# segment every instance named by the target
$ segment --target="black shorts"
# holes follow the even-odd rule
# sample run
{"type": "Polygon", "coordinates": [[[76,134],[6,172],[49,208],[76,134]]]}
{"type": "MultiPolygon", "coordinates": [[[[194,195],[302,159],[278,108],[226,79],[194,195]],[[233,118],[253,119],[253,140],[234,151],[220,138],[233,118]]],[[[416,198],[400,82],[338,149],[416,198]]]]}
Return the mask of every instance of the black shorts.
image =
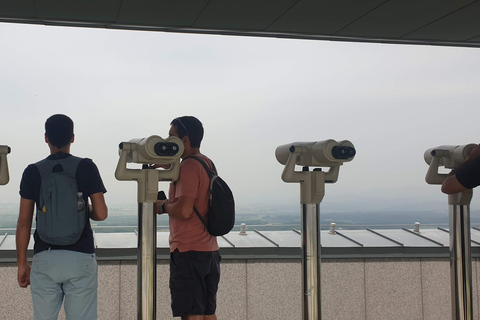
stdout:
{"type": "Polygon", "coordinates": [[[220,278],[220,265],[221,257],[218,251],[206,252],[191,251],[185,252],[179,252],[177,248],[170,256],[170,276],[171,306],[174,318],[187,315],[213,315],[216,311],[216,296],[218,289],[218,285],[220,278]]]}

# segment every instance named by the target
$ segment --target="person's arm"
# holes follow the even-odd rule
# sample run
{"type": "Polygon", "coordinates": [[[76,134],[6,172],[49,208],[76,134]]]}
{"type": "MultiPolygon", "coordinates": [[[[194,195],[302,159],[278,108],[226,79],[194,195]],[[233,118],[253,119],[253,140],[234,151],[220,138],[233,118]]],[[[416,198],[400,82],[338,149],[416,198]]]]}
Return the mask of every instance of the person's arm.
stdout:
{"type": "Polygon", "coordinates": [[[442,184],[441,191],[446,194],[453,194],[465,191],[467,188],[462,185],[458,180],[455,174],[454,174],[447,177],[442,184]]]}
{"type": "Polygon", "coordinates": [[[34,200],[27,199],[21,198],[20,204],[19,217],[17,222],[16,235],[16,245],[17,259],[18,273],[17,277],[18,283],[21,287],[26,288],[30,283],[30,267],[27,260],[27,252],[29,243],[35,203],[34,200]]]}
{"type": "Polygon", "coordinates": [[[447,194],[453,194],[465,191],[465,190],[469,189],[461,184],[456,175],[456,173],[463,170],[474,160],[480,157],[480,143],[470,152],[465,161],[462,165],[458,170],[452,170],[451,174],[444,181],[442,184],[441,191],[447,194]]]}
{"type": "Polygon", "coordinates": [[[89,208],[90,210],[89,214],[91,219],[95,221],[101,221],[105,220],[108,216],[108,209],[105,200],[103,192],[99,192],[90,195],[90,200],[91,198],[92,203],[89,208]]]}
{"type": "Polygon", "coordinates": [[[166,213],[171,216],[180,219],[186,219],[190,217],[193,212],[195,198],[186,196],[180,196],[177,201],[173,202],[169,202],[168,200],[161,200],[157,202],[156,207],[156,212],[159,214],[166,213]],[[163,213],[161,210],[161,204],[165,203],[163,213]]]}

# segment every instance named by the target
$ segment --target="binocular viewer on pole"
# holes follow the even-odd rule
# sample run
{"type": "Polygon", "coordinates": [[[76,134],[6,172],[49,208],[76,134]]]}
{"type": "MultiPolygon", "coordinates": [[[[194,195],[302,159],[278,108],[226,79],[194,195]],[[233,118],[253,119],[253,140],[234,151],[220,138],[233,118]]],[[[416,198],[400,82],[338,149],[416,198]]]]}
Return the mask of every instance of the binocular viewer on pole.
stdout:
{"type": "Polygon", "coordinates": [[[119,180],[132,180],[138,182],[138,225],[137,276],[137,320],[156,320],[156,267],[157,221],[155,207],[157,200],[159,181],[174,181],[178,180],[180,168],[180,159],[184,151],[183,142],[177,137],[170,137],[165,139],[155,135],[147,138],[133,139],[127,142],[120,143],[119,148],[120,156],[114,176],[119,180]],[[142,169],[127,169],[127,163],[134,163],[143,164],[142,169]],[[150,165],[158,165],[163,170],[155,170],[157,166],[150,165]]]}
{"type": "Polygon", "coordinates": [[[178,160],[183,153],[184,149],[183,144],[179,138],[175,137],[170,137],[166,139],[154,135],[146,138],[133,139],[127,142],[120,143],[119,148],[119,152],[126,151],[127,153],[127,163],[153,164],[171,164],[178,160]]]}
{"type": "Polygon", "coordinates": [[[325,195],[325,183],[334,183],[338,179],[339,167],[345,162],[351,161],[357,152],[350,141],[344,140],[339,142],[330,139],[325,141],[307,142],[295,142],[277,147],[275,154],[278,162],[285,166],[282,175],[282,181],[300,183],[300,201],[302,205],[302,214],[301,218],[302,230],[302,290],[303,294],[302,305],[302,320],[308,320],[321,319],[321,252],[320,229],[320,216],[319,205],[325,195]],[[324,172],[319,168],[314,168],[311,172],[308,167],[329,167],[328,172],[324,172]],[[303,166],[302,171],[295,171],[295,165],[303,166]]]}
{"type": "MultiPolygon", "coordinates": [[[[471,188],[464,191],[448,195],[449,213],[450,262],[451,295],[452,319],[457,320],[469,320],[473,319],[472,276],[471,245],[470,222],[470,210],[469,206],[473,195],[471,188]]],[[[429,166],[425,179],[428,184],[436,185],[443,184],[449,175],[444,173],[438,173],[439,167],[455,170],[461,168],[470,152],[476,147],[476,144],[466,144],[464,145],[445,145],[429,149],[425,151],[424,156],[425,161],[429,166]]]]}
{"type": "Polygon", "coordinates": [[[465,161],[468,155],[477,145],[472,143],[473,144],[457,145],[445,145],[429,149],[425,151],[424,156],[425,161],[429,166],[425,179],[428,184],[442,184],[444,180],[448,177],[448,174],[440,174],[438,171],[439,167],[443,167],[447,169],[458,169],[465,161]]]}
{"type": "Polygon", "coordinates": [[[0,185],[6,185],[9,181],[9,174],[8,169],[7,154],[11,153],[11,148],[7,146],[4,145],[0,145],[0,185]]]}
{"type": "MultiPolygon", "coordinates": [[[[286,182],[300,182],[303,178],[304,173],[295,171],[295,165],[304,166],[303,172],[308,171],[307,167],[330,167],[329,171],[324,174],[323,178],[323,183],[334,183],[338,180],[339,167],[345,162],[349,162],[355,157],[356,151],[352,143],[346,139],[338,142],[332,139],[313,142],[296,142],[287,144],[277,147],[275,154],[278,162],[286,166],[282,175],[282,180],[286,182]]],[[[322,170],[314,169],[317,172],[322,170]]]]}
{"type": "Polygon", "coordinates": [[[120,158],[115,173],[116,179],[126,181],[133,180],[138,182],[138,202],[143,203],[147,202],[154,203],[157,201],[158,186],[158,181],[175,181],[178,179],[180,167],[180,159],[184,151],[184,147],[182,141],[177,137],[171,137],[164,139],[159,136],[154,135],[147,138],[133,139],[127,142],[120,143],[119,148],[120,158]],[[162,170],[155,170],[151,167],[140,169],[127,169],[127,163],[135,163],[147,165],[154,163],[168,169],[162,170]]]}

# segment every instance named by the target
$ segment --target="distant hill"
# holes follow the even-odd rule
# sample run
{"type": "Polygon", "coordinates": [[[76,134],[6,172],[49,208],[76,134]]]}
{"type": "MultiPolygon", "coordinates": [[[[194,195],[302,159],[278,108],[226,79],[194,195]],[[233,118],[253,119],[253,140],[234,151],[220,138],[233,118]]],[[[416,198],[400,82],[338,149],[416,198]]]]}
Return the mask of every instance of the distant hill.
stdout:
{"type": "MultiPolygon", "coordinates": [[[[401,211],[338,212],[320,211],[320,217],[321,229],[327,229],[333,221],[338,228],[349,229],[355,229],[368,227],[385,228],[399,228],[403,227],[412,228],[416,222],[420,222],[422,226],[441,227],[448,227],[449,221],[449,216],[447,208],[443,211],[435,210],[427,211],[423,210],[401,211]]],[[[251,228],[276,230],[295,229],[301,229],[301,220],[300,205],[293,208],[273,208],[261,205],[251,205],[237,208],[236,225],[244,223],[251,228]]],[[[90,221],[96,232],[131,232],[138,228],[138,210],[136,204],[131,206],[109,207],[109,218],[100,222],[90,221]]],[[[18,214],[18,205],[0,206],[0,231],[6,228],[9,234],[15,231],[18,214]]],[[[168,216],[157,215],[157,224],[160,229],[168,229],[168,216]]],[[[471,226],[480,226],[480,211],[471,211],[471,226]]]]}

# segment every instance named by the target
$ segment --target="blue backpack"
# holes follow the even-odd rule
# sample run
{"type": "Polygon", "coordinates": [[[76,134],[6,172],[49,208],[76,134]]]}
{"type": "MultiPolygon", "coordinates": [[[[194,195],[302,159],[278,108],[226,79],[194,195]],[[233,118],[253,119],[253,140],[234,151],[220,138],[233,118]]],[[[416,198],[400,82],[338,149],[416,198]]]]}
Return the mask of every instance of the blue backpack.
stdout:
{"type": "Polygon", "coordinates": [[[65,159],[53,160],[44,159],[35,164],[40,174],[41,182],[39,197],[39,204],[37,208],[36,223],[36,230],[41,240],[52,245],[70,245],[76,243],[80,238],[88,218],[88,206],[86,206],[81,193],[78,192],[78,188],[76,180],[76,172],[79,164],[82,158],[71,156],[65,159]]]}

